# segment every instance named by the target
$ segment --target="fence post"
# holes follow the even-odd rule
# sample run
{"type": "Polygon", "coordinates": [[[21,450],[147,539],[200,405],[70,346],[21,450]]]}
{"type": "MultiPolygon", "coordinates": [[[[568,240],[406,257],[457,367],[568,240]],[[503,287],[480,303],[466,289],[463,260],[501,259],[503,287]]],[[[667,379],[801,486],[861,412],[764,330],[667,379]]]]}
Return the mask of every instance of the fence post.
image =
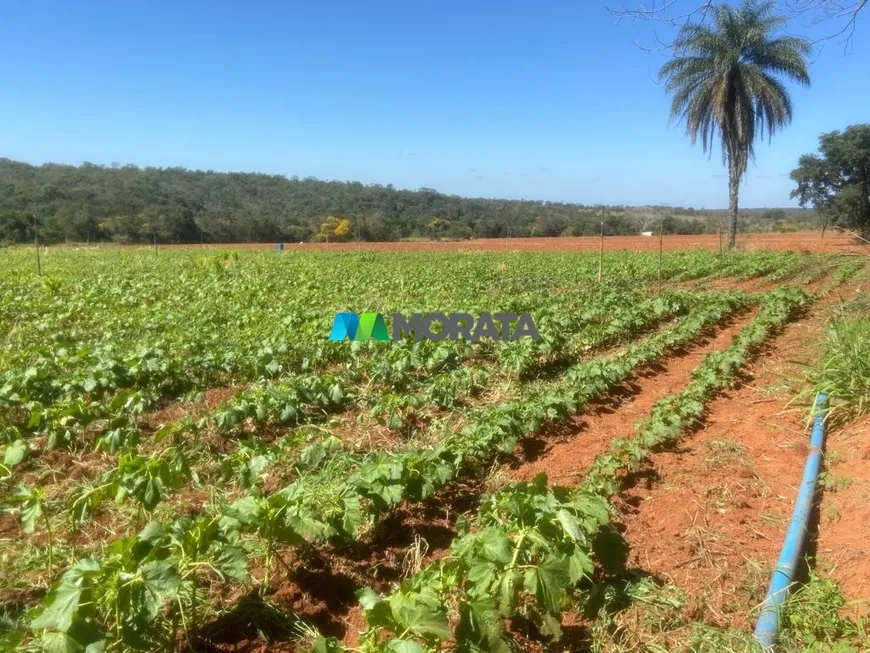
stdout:
{"type": "Polygon", "coordinates": [[[41,277],[41,262],[39,249],[38,228],[38,221],[36,213],[34,211],[33,215],[34,229],[34,238],[36,253],[37,269],[38,273],[41,277]]]}
{"type": "Polygon", "coordinates": [[[603,269],[603,264],[604,242],[604,224],[603,220],[600,224],[600,241],[599,260],[598,281],[599,287],[602,283],[603,269]]]}
{"type": "Polygon", "coordinates": [[[662,288],[662,276],[663,254],[663,225],[660,225],[659,259],[658,278],[658,292],[660,295],[662,288]]]}

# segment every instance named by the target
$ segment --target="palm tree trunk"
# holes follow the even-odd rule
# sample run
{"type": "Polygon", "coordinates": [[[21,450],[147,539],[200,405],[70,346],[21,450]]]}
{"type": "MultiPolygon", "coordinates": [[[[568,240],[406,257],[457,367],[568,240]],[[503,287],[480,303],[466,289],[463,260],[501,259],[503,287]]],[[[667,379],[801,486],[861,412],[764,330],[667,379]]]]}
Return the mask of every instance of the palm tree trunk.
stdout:
{"type": "Polygon", "coordinates": [[[740,177],[734,164],[733,161],[729,161],[729,203],[728,238],[728,245],[729,249],[734,249],[736,245],[738,218],[738,197],[740,177]]]}

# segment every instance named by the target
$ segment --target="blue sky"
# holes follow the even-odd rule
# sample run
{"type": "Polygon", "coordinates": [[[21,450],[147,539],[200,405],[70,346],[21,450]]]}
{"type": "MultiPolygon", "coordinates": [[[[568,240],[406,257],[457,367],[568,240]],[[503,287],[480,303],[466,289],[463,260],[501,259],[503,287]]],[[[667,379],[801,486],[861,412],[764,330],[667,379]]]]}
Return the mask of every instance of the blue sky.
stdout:
{"type": "MultiPolygon", "coordinates": [[[[650,42],[651,28],[617,23],[598,0],[528,1],[350,2],[147,2],[139,3],[6,0],[0,20],[0,57],[3,82],[0,103],[0,156],[31,162],[112,163],[260,172],[431,188],[463,195],[558,200],[610,204],[667,204],[702,207],[727,207],[727,179],[717,151],[711,159],[690,144],[679,125],[668,126],[668,98],[654,80],[665,55],[644,53],[632,41],[650,42]]],[[[801,154],[816,150],[818,134],[869,119],[870,15],[861,16],[850,55],[839,42],[830,43],[811,66],[812,89],[794,88],[795,119],[790,128],[757,146],[757,157],[742,192],[741,206],[786,206],[792,185],[787,176],[801,154]]]]}

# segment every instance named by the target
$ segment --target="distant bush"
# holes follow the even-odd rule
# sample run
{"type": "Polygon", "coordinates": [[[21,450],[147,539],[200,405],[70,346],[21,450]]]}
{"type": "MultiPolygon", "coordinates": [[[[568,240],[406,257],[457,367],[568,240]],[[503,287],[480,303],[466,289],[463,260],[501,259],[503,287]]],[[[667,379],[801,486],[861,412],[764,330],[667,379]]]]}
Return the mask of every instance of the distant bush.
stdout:
{"type": "Polygon", "coordinates": [[[473,238],[474,233],[468,225],[458,222],[439,218],[435,218],[427,223],[424,230],[424,234],[431,238],[439,240],[467,240],[473,238]]]}

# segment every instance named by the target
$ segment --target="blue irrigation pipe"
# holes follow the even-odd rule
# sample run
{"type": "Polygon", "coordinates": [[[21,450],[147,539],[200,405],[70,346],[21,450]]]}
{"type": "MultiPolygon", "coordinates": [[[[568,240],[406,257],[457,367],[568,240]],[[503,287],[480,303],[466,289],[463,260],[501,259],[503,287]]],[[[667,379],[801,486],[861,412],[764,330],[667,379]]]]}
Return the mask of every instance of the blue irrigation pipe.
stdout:
{"type": "Polygon", "coordinates": [[[809,453],[790,524],[784,542],[755,630],[756,641],[769,651],[776,643],[783,603],[789,591],[806,535],[821,463],[824,440],[824,413],[827,397],[823,392],[816,397],[814,421],[809,453]]]}

